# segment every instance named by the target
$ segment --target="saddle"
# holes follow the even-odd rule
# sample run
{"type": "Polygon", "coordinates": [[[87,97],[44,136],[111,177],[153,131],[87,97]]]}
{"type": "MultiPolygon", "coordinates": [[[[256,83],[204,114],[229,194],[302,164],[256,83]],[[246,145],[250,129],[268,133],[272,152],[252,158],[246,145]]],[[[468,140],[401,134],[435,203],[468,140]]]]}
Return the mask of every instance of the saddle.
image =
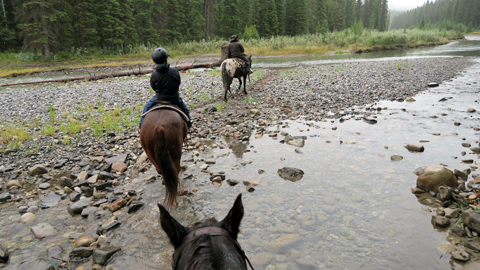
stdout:
{"type": "Polygon", "coordinates": [[[229,58],[231,59],[235,61],[236,61],[239,66],[239,67],[244,68],[248,67],[247,66],[247,63],[249,63],[241,58],[229,58]]]}
{"type": "Polygon", "coordinates": [[[157,103],[154,107],[141,115],[142,119],[143,118],[149,113],[155,110],[164,109],[174,110],[175,111],[180,114],[184,121],[188,123],[189,122],[189,118],[188,117],[178,106],[171,104],[159,104],[157,103]]]}

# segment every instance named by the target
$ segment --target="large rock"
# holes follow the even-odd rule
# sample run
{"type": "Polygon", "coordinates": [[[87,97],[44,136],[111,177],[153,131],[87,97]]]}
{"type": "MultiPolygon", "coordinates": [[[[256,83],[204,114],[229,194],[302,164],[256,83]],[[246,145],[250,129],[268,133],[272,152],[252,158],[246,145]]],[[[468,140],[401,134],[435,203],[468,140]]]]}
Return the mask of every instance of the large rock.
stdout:
{"type": "Polygon", "coordinates": [[[120,247],[110,246],[104,246],[102,247],[94,250],[93,253],[93,259],[94,263],[101,265],[104,265],[110,257],[116,253],[117,252],[121,250],[121,248],[120,247]]]}
{"type": "Polygon", "coordinates": [[[304,172],[300,169],[289,167],[285,167],[283,168],[278,170],[277,172],[280,177],[286,180],[289,180],[294,182],[297,181],[301,180],[303,178],[304,172]]]}
{"type": "Polygon", "coordinates": [[[126,160],[127,156],[126,154],[123,154],[113,157],[105,159],[105,162],[108,164],[112,164],[118,162],[124,163],[126,160]]]}
{"type": "Polygon", "coordinates": [[[47,173],[48,172],[46,168],[42,165],[35,165],[28,170],[28,174],[32,176],[43,174],[47,173]]]}
{"type": "Polygon", "coordinates": [[[89,198],[85,199],[83,199],[78,201],[74,203],[68,207],[68,212],[72,215],[80,214],[84,208],[85,208],[90,205],[91,199],[89,198]]]}
{"type": "Polygon", "coordinates": [[[428,192],[431,191],[438,192],[438,188],[443,185],[444,186],[456,188],[458,185],[458,181],[452,171],[442,166],[436,165],[433,166],[429,166],[423,170],[417,179],[417,187],[428,192]]]}
{"type": "Polygon", "coordinates": [[[464,211],[461,218],[462,218],[463,223],[472,230],[477,231],[475,232],[480,233],[480,212],[478,212],[471,210],[466,210],[468,211],[464,211]]]}
{"type": "Polygon", "coordinates": [[[54,192],[50,192],[48,196],[46,198],[41,205],[41,208],[44,209],[56,206],[59,201],[61,201],[61,196],[57,194],[54,192]]]}
{"type": "Polygon", "coordinates": [[[47,236],[48,236],[52,235],[56,233],[56,231],[50,224],[46,223],[41,223],[31,228],[32,233],[38,238],[41,239],[47,236]]]}

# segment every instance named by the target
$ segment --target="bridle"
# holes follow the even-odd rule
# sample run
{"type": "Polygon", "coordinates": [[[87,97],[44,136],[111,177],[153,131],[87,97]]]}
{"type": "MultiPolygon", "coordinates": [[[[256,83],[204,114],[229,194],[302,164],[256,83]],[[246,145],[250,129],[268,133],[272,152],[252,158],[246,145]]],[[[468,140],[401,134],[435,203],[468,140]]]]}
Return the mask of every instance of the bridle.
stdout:
{"type": "Polygon", "coordinates": [[[173,255],[172,266],[173,270],[177,269],[178,262],[181,256],[180,256],[184,248],[192,241],[196,238],[203,235],[216,236],[227,236],[232,241],[244,260],[246,261],[252,270],[254,269],[250,261],[245,254],[244,250],[241,247],[237,240],[232,238],[228,232],[224,229],[219,227],[204,227],[192,231],[184,237],[181,244],[175,251],[173,255]]]}

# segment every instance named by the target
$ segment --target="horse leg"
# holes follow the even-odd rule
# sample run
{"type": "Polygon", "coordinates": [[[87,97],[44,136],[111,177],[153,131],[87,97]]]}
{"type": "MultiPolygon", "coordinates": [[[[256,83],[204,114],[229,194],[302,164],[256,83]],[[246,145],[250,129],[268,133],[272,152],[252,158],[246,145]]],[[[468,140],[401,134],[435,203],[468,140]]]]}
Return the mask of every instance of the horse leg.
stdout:
{"type": "Polygon", "coordinates": [[[247,75],[244,75],[243,78],[244,93],[246,95],[247,94],[246,89],[246,79],[247,75]]]}
{"type": "Polygon", "coordinates": [[[242,82],[240,77],[238,78],[239,82],[239,85],[237,91],[237,93],[240,92],[242,86],[242,82]]]}

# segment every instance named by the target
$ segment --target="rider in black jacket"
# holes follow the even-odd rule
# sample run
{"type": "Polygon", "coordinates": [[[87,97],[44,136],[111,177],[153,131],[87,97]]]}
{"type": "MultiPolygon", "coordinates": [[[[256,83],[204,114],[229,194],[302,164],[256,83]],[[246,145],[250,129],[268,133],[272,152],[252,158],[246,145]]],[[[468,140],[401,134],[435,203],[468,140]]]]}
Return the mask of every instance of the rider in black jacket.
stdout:
{"type": "MultiPolygon", "coordinates": [[[[170,68],[170,66],[167,62],[168,54],[166,50],[162,48],[156,48],[152,54],[152,58],[155,63],[158,64],[154,69],[154,71],[151,76],[150,82],[151,88],[157,93],[145,106],[143,112],[144,113],[153,108],[156,101],[161,101],[175,105],[176,105],[190,118],[189,110],[179,95],[179,87],[181,83],[180,74],[176,68],[170,68]]],[[[191,121],[188,121],[187,126],[191,128],[191,121]]],[[[139,128],[140,128],[144,118],[141,118],[139,128]]]]}

